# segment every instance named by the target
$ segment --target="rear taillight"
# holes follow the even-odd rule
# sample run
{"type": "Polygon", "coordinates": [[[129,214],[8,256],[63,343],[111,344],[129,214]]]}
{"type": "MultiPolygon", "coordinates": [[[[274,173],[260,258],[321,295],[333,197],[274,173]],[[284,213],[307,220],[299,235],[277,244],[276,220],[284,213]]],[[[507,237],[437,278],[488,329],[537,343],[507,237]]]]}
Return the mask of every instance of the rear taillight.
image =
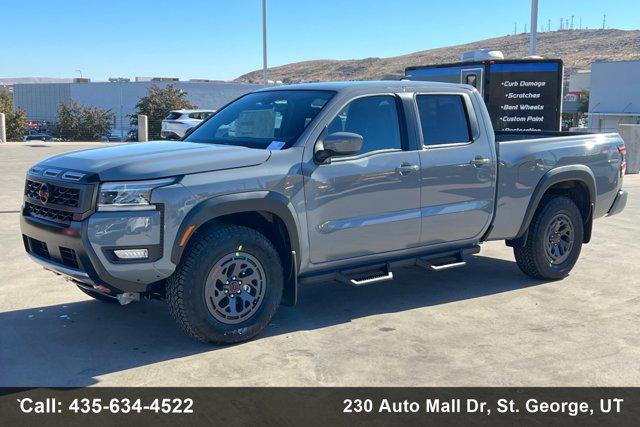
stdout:
{"type": "Polygon", "coordinates": [[[618,150],[621,156],[620,167],[620,173],[622,177],[626,172],[626,165],[627,167],[626,158],[626,147],[624,146],[618,146],[618,150]]]}

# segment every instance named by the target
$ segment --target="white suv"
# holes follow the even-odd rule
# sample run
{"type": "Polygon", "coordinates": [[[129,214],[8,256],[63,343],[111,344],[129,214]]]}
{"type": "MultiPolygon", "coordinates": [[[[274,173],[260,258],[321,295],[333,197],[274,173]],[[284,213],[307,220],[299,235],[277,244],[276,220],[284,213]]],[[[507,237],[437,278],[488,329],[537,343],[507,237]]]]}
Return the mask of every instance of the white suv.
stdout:
{"type": "Polygon", "coordinates": [[[179,139],[183,137],[188,130],[194,127],[209,117],[217,111],[215,110],[186,110],[174,110],[162,121],[161,130],[161,137],[167,139],[179,139]]]}

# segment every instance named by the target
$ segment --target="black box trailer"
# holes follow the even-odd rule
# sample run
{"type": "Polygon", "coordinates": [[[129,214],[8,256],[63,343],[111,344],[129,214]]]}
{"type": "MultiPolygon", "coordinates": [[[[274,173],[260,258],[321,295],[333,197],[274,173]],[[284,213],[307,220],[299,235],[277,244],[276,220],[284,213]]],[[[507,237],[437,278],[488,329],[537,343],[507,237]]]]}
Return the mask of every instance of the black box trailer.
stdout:
{"type": "Polygon", "coordinates": [[[559,59],[526,59],[510,60],[493,59],[446,64],[408,67],[405,71],[405,78],[411,80],[433,81],[470,84],[476,88],[484,98],[495,130],[502,131],[558,131],[561,127],[563,72],[563,62],[559,59]]]}

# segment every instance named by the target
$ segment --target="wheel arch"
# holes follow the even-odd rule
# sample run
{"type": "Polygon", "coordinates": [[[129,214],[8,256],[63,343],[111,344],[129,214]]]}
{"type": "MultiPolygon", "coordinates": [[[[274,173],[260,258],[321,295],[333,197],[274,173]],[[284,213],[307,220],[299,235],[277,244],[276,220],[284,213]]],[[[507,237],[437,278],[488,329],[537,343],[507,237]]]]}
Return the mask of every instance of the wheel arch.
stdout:
{"type": "Polygon", "coordinates": [[[281,256],[284,270],[285,284],[283,303],[290,305],[295,305],[297,298],[297,276],[300,248],[299,227],[294,208],[286,197],[282,194],[270,191],[258,191],[216,196],[201,202],[192,208],[182,221],[172,247],[171,260],[177,265],[180,261],[185,250],[192,238],[213,222],[218,221],[244,225],[264,233],[269,239],[279,238],[283,239],[273,242],[281,256]],[[264,225],[270,222],[274,228],[271,233],[265,230],[264,225]]]}
{"type": "Polygon", "coordinates": [[[584,165],[568,165],[552,169],[545,173],[536,186],[530,199],[523,221],[515,238],[506,242],[510,246],[526,244],[527,230],[544,196],[548,194],[554,194],[565,195],[572,199],[578,206],[583,218],[584,235],[583,243],[589,243],[591,236],[593,217],[593,212],[596,200],[596,181],[591,169],[584,165]]]}

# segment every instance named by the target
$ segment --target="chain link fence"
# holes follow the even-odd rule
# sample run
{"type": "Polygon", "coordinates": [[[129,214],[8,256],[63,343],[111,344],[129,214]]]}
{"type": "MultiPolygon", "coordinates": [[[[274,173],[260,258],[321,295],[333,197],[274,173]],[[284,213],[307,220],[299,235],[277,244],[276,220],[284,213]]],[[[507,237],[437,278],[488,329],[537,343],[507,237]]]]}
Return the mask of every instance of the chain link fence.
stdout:
{"type": "MultiPolygon", "coordinates": [[[[121,119],[115,115],[108,121],[108,125],[98,126],[94,123],[80,120],[75,122],[61,122],[58,118],[38,116],[32,116],[28,115],[20,133],[22,141],[58,141],[62,142],[73,141],[92,142],[96,141],[107,142],[129,142],[138,141],[138,129],[134,119],[133,124],[129,115],[121,119]]],[[[160,131],[149,133],[149,140],[161,138],[160,131]]],[[[156,127],[160,129],[160,122],[156,127]]]]}

